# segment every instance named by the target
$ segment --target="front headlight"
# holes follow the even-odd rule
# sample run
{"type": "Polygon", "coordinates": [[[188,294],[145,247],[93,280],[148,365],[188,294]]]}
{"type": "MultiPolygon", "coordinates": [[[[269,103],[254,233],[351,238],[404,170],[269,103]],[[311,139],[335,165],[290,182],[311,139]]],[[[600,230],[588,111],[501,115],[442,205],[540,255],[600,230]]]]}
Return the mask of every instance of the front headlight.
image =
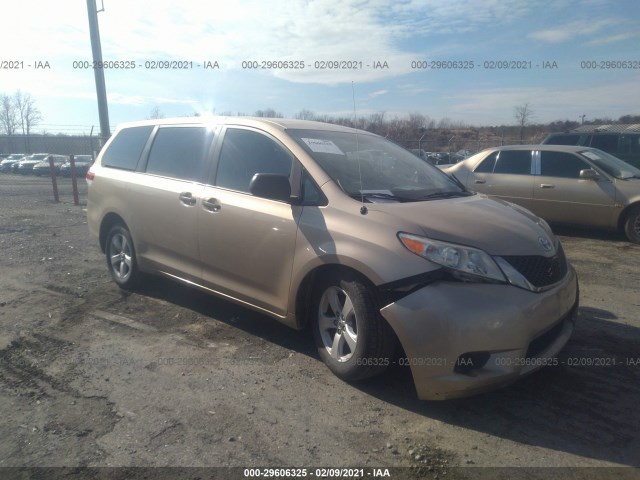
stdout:
{"type": "Polygon", "coordinates": [[[506,278],[492,257],[484,251],[470,247],[434,240],[411,234],[399,232],[397,237],[407,249],[413,253],[449,269],[454,275],[462,280],[478,280],[483,278],[495,281],[506,282],[506,278]]]}

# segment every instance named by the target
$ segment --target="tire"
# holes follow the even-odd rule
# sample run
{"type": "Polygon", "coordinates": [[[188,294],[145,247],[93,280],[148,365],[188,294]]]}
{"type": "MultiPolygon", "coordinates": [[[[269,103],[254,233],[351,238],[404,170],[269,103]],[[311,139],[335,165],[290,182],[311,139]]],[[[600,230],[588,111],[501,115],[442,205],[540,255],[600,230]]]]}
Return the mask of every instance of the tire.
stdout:
{"type": "Polygon", "coordinates": [[[314,295],[312,326],[317,349],[322,360],[335,375],[345,381],[355,381],[381,374],[390,365],[396,344],[395,334],[379,313],[372,290],[359,278],[353,275],[333,275],[320,281],[314,295]]]}
{"type": "Polygon", "coordinates": [[[630,242],[636,243],[640,243],[640,206],[637,206],[629,212],[625,221],[625,233],[630,242]]]}
{"type": "Polygon", "coordinates": [[[105,253],[107,265],[112,278],[119,287],[126,290],[133,290],[139,285],[141,276],[137,263],[134,245],[130,233],[127,228],[121,225],[115,225],[109,232],[106,238],[105,249],[105,253]]]}

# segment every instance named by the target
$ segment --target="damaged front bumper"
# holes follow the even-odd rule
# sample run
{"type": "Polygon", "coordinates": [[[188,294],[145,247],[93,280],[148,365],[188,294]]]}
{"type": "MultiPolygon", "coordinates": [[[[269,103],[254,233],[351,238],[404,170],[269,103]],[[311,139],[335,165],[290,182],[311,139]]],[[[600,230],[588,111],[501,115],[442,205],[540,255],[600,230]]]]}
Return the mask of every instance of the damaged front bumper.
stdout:
{"type": "Polygon", "coordinates": [[[569,271],[562,282],[551,289],[538,293],[507,285],[439,281],[428,285],[382,308],[381,313],[394,330],[402,345],[407,356],[406,361],[411,369],[418,397],[425,400],[447,399],[477,394],[512,382],[545,366],[557,364],[556,356],[571,336],[577,318],[578,302],[578,282],[574,269],[569,266],[569,271]]]}

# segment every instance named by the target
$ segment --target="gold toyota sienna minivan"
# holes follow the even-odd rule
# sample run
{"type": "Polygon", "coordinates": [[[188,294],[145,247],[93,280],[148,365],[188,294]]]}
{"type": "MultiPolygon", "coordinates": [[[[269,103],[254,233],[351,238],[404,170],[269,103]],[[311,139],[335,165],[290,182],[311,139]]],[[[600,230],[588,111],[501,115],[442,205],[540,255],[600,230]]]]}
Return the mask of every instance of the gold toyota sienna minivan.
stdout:
{"type": "Polygon", "coordinates": [[[395,359],[410,367],[419,399],[446,399],[479,393],[514,381],[546,365],[557,364],[556,356],[569,339],[577,317],[578,285],[576,274],[547,223],[519,206],[468,191],[459,182],[399,146],[368,132],[317,122],[261,118],[194,118],[150,120],[121,125],[109,140],[88,173],[88,221],[91,234],[97,238],[113,280],[123,289],[134,289],[147,273],[159,274],[259,310],[298,330],[310,324],[321,359],[340,378],[351,382],[381,373],[395,359]]]}

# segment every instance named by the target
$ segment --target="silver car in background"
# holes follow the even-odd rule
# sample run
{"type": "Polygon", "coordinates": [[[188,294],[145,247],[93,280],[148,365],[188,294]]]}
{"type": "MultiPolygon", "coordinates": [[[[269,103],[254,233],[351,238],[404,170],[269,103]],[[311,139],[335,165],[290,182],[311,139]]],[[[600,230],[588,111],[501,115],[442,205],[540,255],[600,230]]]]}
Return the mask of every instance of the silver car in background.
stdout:
{"type": "Polygon", "coordinates": [[[452,174],[468,188],[487,195],[523,206],[549,222],[624,231],[630,241],[640,244],[640,170],[629,164],[599,149],[585,147],[550,145],[519,145],[489,148],[453,166],[443,169],[447,173],[452,174]]]}

